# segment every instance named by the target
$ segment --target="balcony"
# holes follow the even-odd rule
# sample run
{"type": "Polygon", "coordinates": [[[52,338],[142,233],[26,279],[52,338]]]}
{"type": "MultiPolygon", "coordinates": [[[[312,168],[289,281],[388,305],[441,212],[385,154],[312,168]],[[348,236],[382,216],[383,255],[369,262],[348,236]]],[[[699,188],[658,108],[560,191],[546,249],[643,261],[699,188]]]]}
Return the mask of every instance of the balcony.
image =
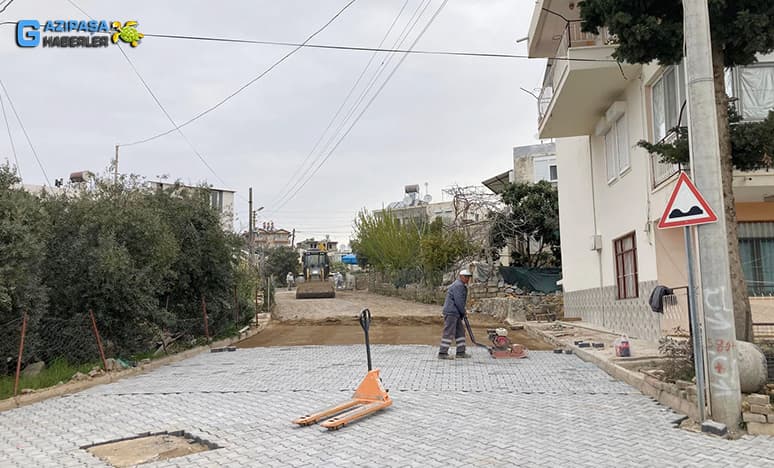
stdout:
{"type": "MultiPolygon", "coordinates": [[[[592,134],[597,121],[610,104],[624,91],[630,80],[638,75],[639,66],[616,62],[610,57],[615,47],[615,38],[603,28],[598,35],[582,32],[580,20],[565,21],[563,28],[548,39],[545,30],[537,40],[550,43],[554,52],[548,59],[541,91],[538,97],[539,125],[540,138],[553,138],[586,135],[592,134]]],[[[542,49],[537,44],[533,48],[537,51],[545,50],[548,44],[542,44],[542,49]]]]}

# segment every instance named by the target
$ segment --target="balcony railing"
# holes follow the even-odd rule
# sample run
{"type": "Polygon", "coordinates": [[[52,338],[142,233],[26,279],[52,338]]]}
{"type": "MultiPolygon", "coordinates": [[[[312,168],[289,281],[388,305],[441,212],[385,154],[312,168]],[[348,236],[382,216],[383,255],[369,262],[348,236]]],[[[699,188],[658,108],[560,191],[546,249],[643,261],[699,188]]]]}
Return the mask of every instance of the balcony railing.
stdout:
{"type": "Polygon", "coordinates": [[[602,46],[614,43],[615,39],[605,28],[600,29],[600,34],[594,34],[581,31],[581,21],[568,21],[562,34],[554,57],[548,60],[541,91],[538,97],[539,122],[542,121],[554,95],[555,87],[559,82],[568,67],[568,60],[562,60],[568,57],[569,48],[602,46]]]}
{"type": "MultiPolygon", "coordinates": [[[[652,187],[655,188],[671,178],[674,175],[681,171],[681,164],[665,163],[660,161],[661,157],[657,154],[651,153],[650,155],[652,179],[652,187]]],[[[658,143],[674,143],[677,138],[677,131],[672,130],[658,143]]]]}

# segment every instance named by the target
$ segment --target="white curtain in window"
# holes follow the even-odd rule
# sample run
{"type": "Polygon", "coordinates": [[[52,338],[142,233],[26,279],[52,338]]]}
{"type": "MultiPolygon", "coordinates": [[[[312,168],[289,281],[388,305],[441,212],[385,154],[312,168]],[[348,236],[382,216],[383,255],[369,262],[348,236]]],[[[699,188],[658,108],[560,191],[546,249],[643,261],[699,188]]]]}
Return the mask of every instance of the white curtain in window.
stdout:
{"type": "Polygon", "coordinates": [[[623,257],[625,276],[624,280],[626,289],[626,297],[636,297],[635,292],[636,292],[635,277],[635,251],[631,251],[624,254],[623,257]]]}
{"type": "Polygon", "coordinates": [[[748,293],[752,296],[774,296],[774,222],[739,222],[738,227],[738,232],[741,262],[748,289],[748,293]]]}
{"type": "Polygon", "coordinates": [[[654,140],[657,142],[665,137],[667,128],[666,125],[664,90],[665,87],[663,79],[655,84],[652,89],[653,124],[654,140]]]}
{"type": "Polygon", "coordinates": [[[616,134],[614,125],[607,133],[605,136],[605,154],[607,170],[607,175],[608,181],[611,181],[617,177],[618,173],[616,150],[617,145],[615,136],[616,134]]]}
{"type": "Polygon", "coordinates": [[[626,115],[624,115],[618,119],[618,120],[615,124],[617,148],[618,168],[619,173],[622,173],[630,167],[630,160],[628,142],[628,137],[626,115]]]}
{"type": "Polygon", "coordinates": [[[677,101],[678,101],[677,88],[677,75],[673,66],[665,73],[662,81],[665,83],[665,123],[667,132],[671,129],[677,126],[678,114],[679,113],[677,101]]]}
{"type": "Polygon", "coordinates": [[[774,110],[774,64],[763,66],[740,67],[738,72],[740,98],[743,115],[745,119],[758,120],[766,118],[770,110],[774,110]]]}

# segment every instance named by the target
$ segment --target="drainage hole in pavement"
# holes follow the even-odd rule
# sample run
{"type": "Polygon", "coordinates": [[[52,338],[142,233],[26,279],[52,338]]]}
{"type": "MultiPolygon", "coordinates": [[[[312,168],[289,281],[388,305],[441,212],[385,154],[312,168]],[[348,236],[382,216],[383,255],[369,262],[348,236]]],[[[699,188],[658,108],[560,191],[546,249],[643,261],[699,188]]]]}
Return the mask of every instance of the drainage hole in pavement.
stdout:
{"type": "Polygon", "coordinates": [[[220,448],[218,445],[192,435],[184,431],[176,431],[172,432],[150,433],[137,436],[81,447],[108,464],[118,468],[134,466],[152,462],[167,460],[201,452],[220,448]]]}

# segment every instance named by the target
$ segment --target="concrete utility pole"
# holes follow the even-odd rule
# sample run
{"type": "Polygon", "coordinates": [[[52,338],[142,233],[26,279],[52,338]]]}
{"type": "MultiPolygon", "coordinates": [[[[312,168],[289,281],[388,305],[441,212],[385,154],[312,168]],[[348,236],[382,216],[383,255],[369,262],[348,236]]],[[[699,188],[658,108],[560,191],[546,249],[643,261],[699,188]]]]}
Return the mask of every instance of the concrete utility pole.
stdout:
{"type": "Polygon", "coordinates": [[[690,152],[693,181],[718,216],[718,223],[698,225],[701,299],[707,340],[703,344],[707,349],[711,416],[713,420],[725,424],[729,431],[737,431],[740,421],[741,399],[731,287],[721,176],[720,156],[712,62],[710,30],[707,0],[683,0],[690,152]]]}
{"type": "Polygon", "coordinates": [[[114,184],[117,184],[118,176],[119,172],[118,168],[119,162],[119,145],[115,145],[115,150],[114,171],[114,184]]]}
{"type": "Polygon", "coordinates": [[[248,239],[249,257],[249,265],[252,267],[254,264],[254,223],[253,200],[253,190],[251,186],[249,189],[249,197],[248,201],[249,205],[249,235],[248,239]]]}

